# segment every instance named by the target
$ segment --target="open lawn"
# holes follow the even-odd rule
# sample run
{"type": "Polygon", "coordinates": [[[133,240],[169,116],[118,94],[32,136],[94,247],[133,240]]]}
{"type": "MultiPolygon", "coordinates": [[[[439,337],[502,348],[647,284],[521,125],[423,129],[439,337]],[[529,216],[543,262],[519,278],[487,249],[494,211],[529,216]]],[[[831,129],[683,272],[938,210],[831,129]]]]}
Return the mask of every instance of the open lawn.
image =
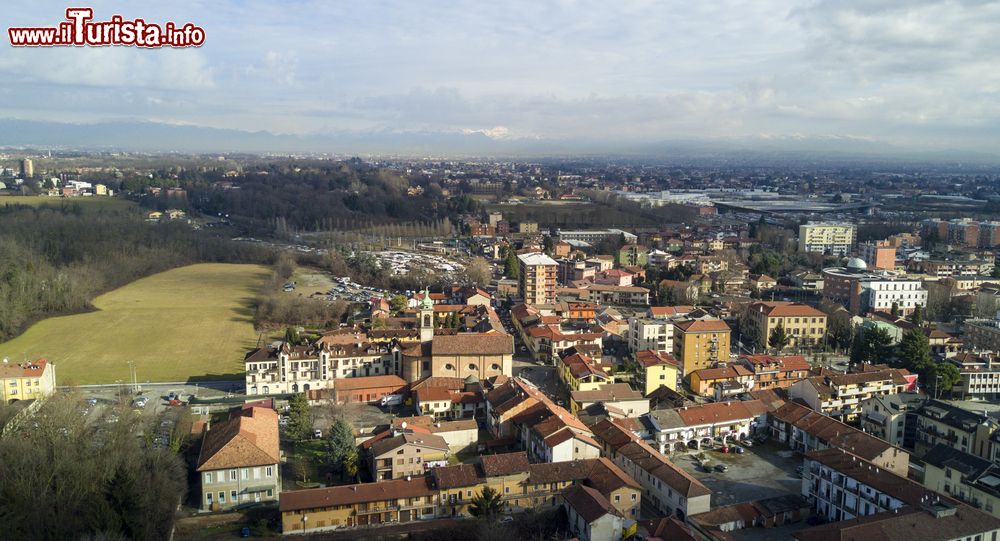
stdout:
{"type": "Polygon", "coordinates": [[[257,336],[253,328],[250,304],[256,290],[268,275],[267,269],[258,265],[198,264],[167,271],[144,278],[96,298],[93,303],[97,310],[87,313],[46,319],[34,325],[19,337],[0,345],[0,355],[15,360],[44,357],[56,364],[57,384],[111,383],[129,378],[128,360],[135,361],[138,380],[143,381],[178,381],[224,379],[242,379],[244,353],[256,344],[257,336]]]}
{"type": "Polygon", "coordinates": [[[19,205],[23,205],[35,207],[43,205],[58,206],[63,205],[78,204],[85,209],[122,209],[136,204],[131,201],[115,197],[96,196],[86,197],[74,197],[70,198],[41,196],[0,196],[0,205],[4,206],[19,205]]]}

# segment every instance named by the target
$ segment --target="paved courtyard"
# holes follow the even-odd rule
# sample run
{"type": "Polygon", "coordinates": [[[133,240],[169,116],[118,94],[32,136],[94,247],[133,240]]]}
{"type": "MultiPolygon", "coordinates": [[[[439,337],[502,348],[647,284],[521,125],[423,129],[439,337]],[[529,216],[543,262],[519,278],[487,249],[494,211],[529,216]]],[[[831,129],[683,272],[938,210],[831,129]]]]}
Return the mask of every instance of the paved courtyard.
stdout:
{"type": "Polygon", "coordinates": [[[713,491],[712,503],[713,507],[722,506],[786,494],[799,494],[801,490],[801,478],[795,473],[796,467],[802,465],[802,457],[778,444],[769,442],[762,445],[756,445],[752,448],[747,448],[745,454],[723,453],[714,450],[704,451],[703,455],[708,458],[711,465],[724,464],[729,468],[726,472],[704,472],[698,466],[695,453],[675,453],[669,458],[687,471],[691,473],[713,491]]]}

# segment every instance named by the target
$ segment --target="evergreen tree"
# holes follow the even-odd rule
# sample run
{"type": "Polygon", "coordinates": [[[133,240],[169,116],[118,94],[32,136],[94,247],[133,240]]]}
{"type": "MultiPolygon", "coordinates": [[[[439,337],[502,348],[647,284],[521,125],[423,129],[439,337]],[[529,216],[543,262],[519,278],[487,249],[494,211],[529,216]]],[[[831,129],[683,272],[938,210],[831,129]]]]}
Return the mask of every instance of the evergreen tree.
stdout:
{"type": "Polygon", "coordinates": [[[338,418],[333,425],[330,431],[328,442],[328,459],[331,464],[340,467],[342,474],[350,473],[346,471],[346,459],[350,453],[354,452],[356,455],[356,449],[353,431],[348,423],[342,418],[338,418]]]}
{"type": "Polygon", "coordinates": [[[898,345],[898,355],[905,368],[922,376],[929,375],[933,368],[933,364],[928,337],[922,332],[915,329],[906,332],[898,345]]]}
{"type": "Polygon", "coordinates": [[[782,325],[779,325],[772,330],[768,339],[768,345],[775,350],[776,353],[779,353],[787,347],[790,341],[790,338],[782,325]]]}
{"type": "Polygon", "coordinates": [[[289,435],[292,439],[300,440],[307,439],[311,436],[313,430],[311,413],[308,401],[303,393],[298,393],[293,395],[289,400],[289,421],[287,431],[289,435]]]}
{"type": "Polygon", "coordinates": [[[923,307],[917,304],[911,314],[910,320],[914,325],[918,327],[922,326],[923,322],[923,307]]]}
{"type": "Polygon", "coordinates": [[[512,247],[507,247],[504,266],[504,274],[507,278],[514,279],[519,279],[519,268],[517,256],[512,247]]]}
{"type": "Polygon", "coordinates": [[[478,495],[474,497],[469,507],[469,511],[472,516],[482,518],[486,518],[493,517],[499,514],[502,509],[501,493],[486,485],[478,495]]]}

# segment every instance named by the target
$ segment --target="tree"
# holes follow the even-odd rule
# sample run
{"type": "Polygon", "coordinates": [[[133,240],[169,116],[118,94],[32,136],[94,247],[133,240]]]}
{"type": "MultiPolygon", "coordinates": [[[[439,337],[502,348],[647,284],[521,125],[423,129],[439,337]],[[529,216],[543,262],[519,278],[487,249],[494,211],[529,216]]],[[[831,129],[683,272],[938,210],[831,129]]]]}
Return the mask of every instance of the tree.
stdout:
{"type": "Polygon", "coordinates": [[[898,356],[904,367],[913,372],[920,374],[922,377],[928,374],[932,369],[932,360],[928,337],[924,333],[917,329],[913,329],[906,332],[899,343],[898,350],[898,356]]]}
{"type": "Polygon", "coordinates": [[[347,473],[345,459],[352,452],[356,453],[356,449],[353,431],[350,425],[340,416],[334,423],[331,428],[328,440],[328,459],[331,464],[340,467],[342,474],[347,473]]]}
{"type": "Polygon", "coordinates": [[[911,323],[916,326],[919,327],[923,324],[923,307],[919,305],[915,306],[910,318],[911,323]]]}
{"type": "Polygon", "coordinates": [[[312,425],[312,417],[308,401],[303,393],[298,393],[293,395],[289,400],[289,411],[288,434],[293,439],[299,440],[308,439],[311,435],[313,430],[312,425]]]}
{"type": "Polygon", "coordinates": [[[469,507],[470,514],[475,517],[486,518],[494,517],[500,513],[502,509],[502,505],[501,494],[497,491],[486,485],[478,495],[473,498],[469,507]]]}
{"type": "Polygon", "coordinates": [[[961,380],[961,375],[957,367],[949,362],[943,362],[932,365],[924,377],[927,377],[927,383],[934,386],[934,396],[939,398],[941,390],[950,392],[953,387],[961,380]]]}
{"type": "Polygon", "coordinates": [[[897,302],[893,302],[891,306],[890,312],[892,316],[897,317],[899,317],[900,313],[900,310],[899,305],[897,302]]]}
{"type": "Polygon", "coordinates": [[[394,313],[398,313],[404,311],[407,307],[408,303],[408,299],[403,295],[397,295],[399,294],[393,296],[390,300],[390,308],[394,313]]]}
{"type": "Polygon", "coordinates": [[[780,324],[772,330],[768,339],[768,345],[775,350],[776,353],[779,353],[787,347],[790,341],[790,338],[782,325],[780,324]]]}
{"type": "Polygon", "coordinates": [[[342,469],[342,473],[352,478],[356,476],[358,472],[359,460],[359,455],[357,448],[353,447],[344,455],[342,469]]]}
{"type": "Polygon", "coordinates": [[[855,364],[867,364],[884,361],[890,354],[892,338],[884,328],[874,326],[872,327],[859,327],[855,333],[850,349],[850,363],[855,364]]]}
{"type": "Polygon", "coordinates": [[[512,247],[507,247],[504,266],[504,275],[510,279],[519,279],[519,265],[516,253],[515,252],[512,247]]]}
{"type": "Polygon", "coordinates": [[[483,287],[489,284],[492,277],[492,269],[489,263],[483,257],[474,257],[465,269],[465,278],[468,283],[475,285],[479,287],[483,287]]]}
{"type": "Polygon", "coordinates": [[[289,345],[294,346],[299,345],[299,334],[297,330],[293,327],[287,327],[286,330],[284,339],[289,345]]]}

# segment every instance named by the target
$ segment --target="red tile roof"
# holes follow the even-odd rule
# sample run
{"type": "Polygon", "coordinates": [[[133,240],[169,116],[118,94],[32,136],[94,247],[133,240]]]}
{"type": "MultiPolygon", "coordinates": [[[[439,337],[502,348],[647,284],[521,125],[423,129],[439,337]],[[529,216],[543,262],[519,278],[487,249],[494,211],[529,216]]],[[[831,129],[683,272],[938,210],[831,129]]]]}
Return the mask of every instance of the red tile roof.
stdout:
{"type": "Polygon", "coordinates": [[[197,471],[205,471],[229,468],[275,464],[280,461],[278,429],[278,414],[273,409],[253,407],[241,411],[229,419],[211,427],[205,435],[200,454],[197,471]]]}
{"type": "Polygon", "coordinates": [[[701,320],[688,320],[675,323],[675,327],[680,329],[684,332],[729,332],[730,329],[726,323],[719,319],[705,319],[701,320]]]}

